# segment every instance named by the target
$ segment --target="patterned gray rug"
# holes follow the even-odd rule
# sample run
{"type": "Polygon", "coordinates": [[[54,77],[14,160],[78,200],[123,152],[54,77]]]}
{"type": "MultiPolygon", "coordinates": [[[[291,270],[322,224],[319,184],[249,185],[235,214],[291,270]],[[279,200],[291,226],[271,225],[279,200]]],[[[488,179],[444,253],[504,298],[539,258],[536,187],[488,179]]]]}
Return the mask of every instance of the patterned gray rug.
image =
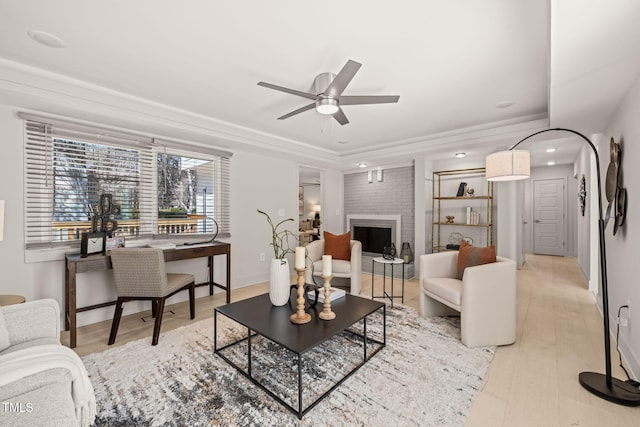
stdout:
{"type": "MultiPolygon", "coordinates": [[[[83,358],[95,389],[98,405],[97,426],[280,426],[289,425],[312,426],[352,425],[385,426],[391,425],[462,426],[478,390],[482,387],[486,371],[495,351],[493,347],[469,349],[459,342],[459,320],[454,318],[423,319],[411,308],[395,304],[393,309],[387,308],[387,346],[303,417],[302,421],[213,353],[213,319],[208,319],[162,334],[158,345],[153,347],[147,338],[83,358]]],[[[351,334],[344,334],[303,356],[303,383],[314,399],[328,388],[336,375],[351,369],[362,356],[362,348],[351,334]]],[[[275,390],[276,394],[297,407],[296,370],[295,355],[264,339],[256,338],[252,341],[253,373],[275,390]]],[[[246,330],[219,315],[219,345],[245,335],[246,330]]],[[[229,349],[227,356],[242,365],[244,358],[241,347],[229,349]]],[[[380,332],[380,317],[367,322],[368,334],[380,332]]],[[[312,401],[303,397],[304,407],[312,401]]]]}

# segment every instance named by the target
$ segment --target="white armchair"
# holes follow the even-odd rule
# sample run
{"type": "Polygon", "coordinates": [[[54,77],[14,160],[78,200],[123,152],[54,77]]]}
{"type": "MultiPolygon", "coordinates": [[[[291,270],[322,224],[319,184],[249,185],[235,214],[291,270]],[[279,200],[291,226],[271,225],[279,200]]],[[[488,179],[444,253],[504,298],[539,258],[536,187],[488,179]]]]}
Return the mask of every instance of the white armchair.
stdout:
{"type": "Polygon", "coordinates": [[[461,342],[469,347],[512,344],[516,338],[516,265],[514,261],[503,257],[497,257],[497,262],[465,268],[462,280],[456,279],[458,251],[420,255],[420,310],[423,317],[448,315],[459,313],[461,321],[461,342]]]}
{"type": "MultiPolygon", "coordinates": [[[[350,293],[357,296],[361,290],[361,277],[362,247],[361,242],[356,240],[350,240],[350,248],[351,252],[350,261],[332,259],[332,269],[333,277],[339,279],[349,279],[350,293]]],[[[322,256],[324,252],[325,239],[313,241],[306,246],[308,257],[306,261],[306,277],[305,279],[307,283],[313,283],[312,272],[314,276],[322,276],[322,256]]]]}

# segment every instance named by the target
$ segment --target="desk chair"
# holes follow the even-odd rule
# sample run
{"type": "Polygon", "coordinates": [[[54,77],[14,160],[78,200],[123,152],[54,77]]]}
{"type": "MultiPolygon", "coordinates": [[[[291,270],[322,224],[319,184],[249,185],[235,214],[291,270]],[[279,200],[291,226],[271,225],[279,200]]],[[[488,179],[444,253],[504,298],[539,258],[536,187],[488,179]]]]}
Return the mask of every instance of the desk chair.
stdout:
{"type": "Polygon", "coordinates": [[[195,277],[190,274],[180,274],[166,273],[164,255],[162,249],[156,248],[118,248],[110,252],[111,259],[118,296],[108,345],[114,344],[122,314],[124,302],[135,300],[152,300],[152,314],[155,320],[152,345],[157,345],[165,302],[167,298],[182,290],[189,290],[190,319],[195,319],[195,277]]]}

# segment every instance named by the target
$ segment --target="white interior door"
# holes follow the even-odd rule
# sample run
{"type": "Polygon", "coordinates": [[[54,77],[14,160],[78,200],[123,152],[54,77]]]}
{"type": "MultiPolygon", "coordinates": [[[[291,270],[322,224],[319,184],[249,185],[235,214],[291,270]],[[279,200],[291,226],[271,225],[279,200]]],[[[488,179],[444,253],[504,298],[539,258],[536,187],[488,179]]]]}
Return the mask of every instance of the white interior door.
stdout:
{"type": "Polygon", "coordinates": [[[548,255],[565,256],[565,218],[564,195],[565,187],[563,178],[558,178],[554,179],[534,180],[534,253],[539,254],[548,255]]]}

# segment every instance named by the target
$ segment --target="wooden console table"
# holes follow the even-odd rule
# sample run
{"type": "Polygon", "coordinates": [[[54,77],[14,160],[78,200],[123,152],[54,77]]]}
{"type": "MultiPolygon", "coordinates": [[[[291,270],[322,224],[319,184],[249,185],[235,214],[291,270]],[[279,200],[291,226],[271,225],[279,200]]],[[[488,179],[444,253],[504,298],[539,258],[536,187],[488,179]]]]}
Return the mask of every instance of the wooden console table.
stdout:
{"type": "MultiPolygon", "coordinates": [[[[190,259],[208,257],[209,277],[207,282],[196,284],[196,287],[209,285],[209,294],[213,295],[214,286],[226,290],[226,302],[230,304],[230,295],[231,291],[230,280],[231,254],[231,244],[220,242],[202,244],[179,246],[175,248],[164,250],[164,257],[166,262],[190,259]],[[226,286],[214,282],[214,268],[213,257],[217,255],[226,255],[226,286]]],[[[109,302],[82,307],[76,307],[76,275],[79,273],[108,270],[112,268],[110,255],[91,255],[83,258],[78,254],[67,254],[65,261],[65,330],[70,330],[70,347],[75,348],[77,344],[77,313],[104,307],[115,305],[116,301],[109,302]]]]}

